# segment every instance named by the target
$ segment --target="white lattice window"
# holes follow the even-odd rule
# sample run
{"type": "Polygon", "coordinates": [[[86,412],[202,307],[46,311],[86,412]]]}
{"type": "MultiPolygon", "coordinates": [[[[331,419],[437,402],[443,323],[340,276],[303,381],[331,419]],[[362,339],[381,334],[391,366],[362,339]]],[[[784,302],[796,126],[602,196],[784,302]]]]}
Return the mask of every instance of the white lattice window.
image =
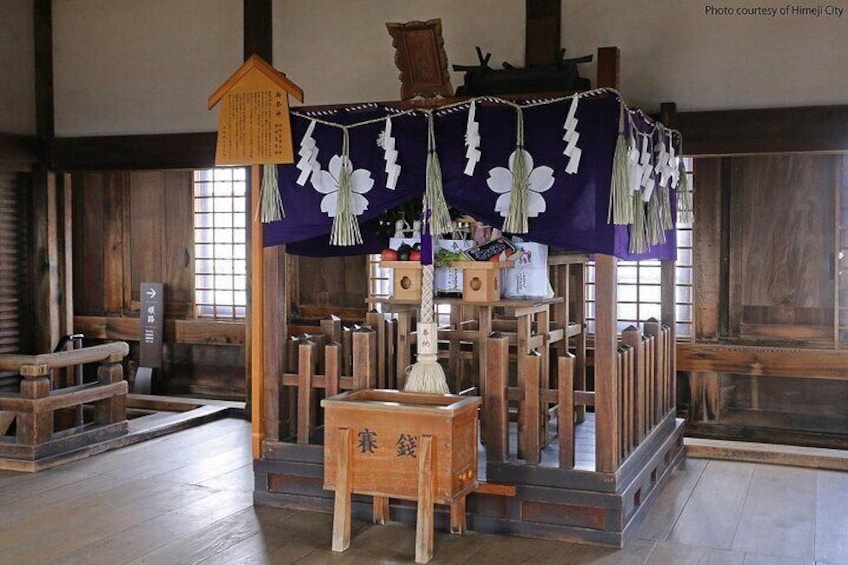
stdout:
{"type": "Polygon", "coordinates": [[[202,317],[229,318],[242,318],[246,317],[247,287],[247,229],[246,196],[247,191],[246,170],[242,168],[216,168],[194,171],[195,298],[196,314],[202,317]]]}

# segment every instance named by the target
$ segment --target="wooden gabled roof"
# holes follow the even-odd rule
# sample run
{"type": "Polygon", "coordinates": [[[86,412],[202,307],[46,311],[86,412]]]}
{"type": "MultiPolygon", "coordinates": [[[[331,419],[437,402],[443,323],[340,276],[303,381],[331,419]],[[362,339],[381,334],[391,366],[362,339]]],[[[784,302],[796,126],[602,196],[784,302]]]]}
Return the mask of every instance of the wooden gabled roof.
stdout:
{"type": "Polygon", "coordinates": [[[208,108],[212,109],[226,94],[233,87],[252,70],[257,70],[263,74],[270,80],[277,84],[290,95],[299,101],[303,102],[303,92],[301,88],[257,55],[254,54],[231,76],[211,95],[208,101],[208,108]]]}

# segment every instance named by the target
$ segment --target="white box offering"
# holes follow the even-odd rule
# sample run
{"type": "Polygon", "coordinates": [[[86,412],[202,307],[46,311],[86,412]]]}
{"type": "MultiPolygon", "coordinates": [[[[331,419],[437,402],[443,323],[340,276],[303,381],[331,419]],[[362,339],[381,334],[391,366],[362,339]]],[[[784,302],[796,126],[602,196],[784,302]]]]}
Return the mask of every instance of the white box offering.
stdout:
{"type": "Polygon", "coordinates": [[[554,293],[549,281],[548,268],[548,245],[531,242],[522,242],[512,241],[518,250],[508,258],[513,262],[513,267],[504,271],[503,280],[503,293],[505,297],[518,299],[529,298],[552,298],[554,293]]]}
{"type": "MultiPolygon", "coordinates": [[[[456,294],[461,294],[463,291],[463,274],[462,269],[451,267],[436,267],[434,277],[434,285],[437,293],[456,294]]],[[[454,240],[438,239],[436,250],[443,249],[454,253],[458,253],[477,245],[473,240],[454,240]]]]}

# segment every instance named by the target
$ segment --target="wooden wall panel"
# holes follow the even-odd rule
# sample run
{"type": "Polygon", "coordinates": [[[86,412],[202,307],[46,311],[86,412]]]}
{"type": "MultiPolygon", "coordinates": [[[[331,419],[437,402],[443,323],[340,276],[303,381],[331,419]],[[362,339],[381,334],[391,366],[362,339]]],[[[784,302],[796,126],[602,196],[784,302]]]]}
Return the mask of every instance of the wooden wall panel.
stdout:
{"type": "Polygon", "coordinates": [[[105,314],[103,249],[104,245],[104,175],[100,173],[87,173],[73,176],[73,244],[74,266],[73,273],[74,281],[73,288],[76,314],[105,314]]]}
{"type": "MultiPolygon", "coordinates": [[[[739,295],[730,298],[739,302],[731,306],[740,316],[740,334],[749,326],[758,332],[763,332],[762,326],[803,326],[832,327],[834,289],[832,268],[834,232],[833,217],[835,157],[827,155],[777,155],[734,158],[731,198],[737,202],[732,207],[731,255],[737,255],[730,265],[739,269],[730,275],[739,289],[739,295]]],[[[777,337],[793,337],[792,330],[783,328],[777,337]]]]}
{"type": "Polygon", "coordinates": [[[694,160],[694,177],[696,185],[693,192],[695,217],[693,229],[693,282],[694,334],[697,339],[715,339],[719,331],[719,319],[721,292],[721,233],[722,163],[720,158],[703,158],[694,160]]]}
{"type": "Polygon", "coordinates": [[[165,190],[166,237],[163,258],[164,266],[164,280],[166,284],[166,298],[169,309],[173,314],[189,315],[193,303],[194,273],[193,195],[192,174],[186,171],[169,171],[164,174],[165,190]]]}
{"type": "Polygon", "coordinates": [[[293,262],[297,264],[296,273],[296,282],[291,290],[291,310],[293,317],[315,319],[322,319],[333,313],[346,320],[363,320],[366,311],[367,283],[367,264],[365,255],[350,257],[328,257],[324,258],[306,257],[295,257],[293,262]]]}
{"type": "Polygon", "coordinates": [[[112,314],[118,314],[122,312],[124,305],[123,296],[124,274],[124,263],[123,259],[124,245],[124,220],[123,207],[124,195],[128,188],[128,174],[121,172],[102,173],[103,192],[101,206],[103,211],[102,222],[103,237],[102,246],[102,264],[103,304],[106,312],[112,314]]]}
{"type": "Polygon", "coordinates": [[[145,282],[164,282],[164,272],[162,256],[166,239],[166,214],[163,203],[167,202],[163,171],[132,171],[129,194],[130,225],[128,230],[130,241],[130,276],[129,303],[140,303],[140,283],[145,282]]]}

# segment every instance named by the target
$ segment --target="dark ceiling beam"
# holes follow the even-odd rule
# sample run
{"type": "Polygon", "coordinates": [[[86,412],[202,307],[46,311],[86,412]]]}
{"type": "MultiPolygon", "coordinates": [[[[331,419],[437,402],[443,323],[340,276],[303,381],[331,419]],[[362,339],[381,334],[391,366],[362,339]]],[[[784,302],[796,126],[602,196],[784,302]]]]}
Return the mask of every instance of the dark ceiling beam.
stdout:
{"type": "Polygon", "coordinates": [[[273,35],[272,0],[244,0],[243,4],[244,28],[244,60],[255,54],[270,64],[273,64],[273,35]]]}
{"type": "Polygon", "coordinates": [[[808,107],[686,112],[677,112],[674,127],[682,133],[685,154],[693,156],[807,152],[837,152],[848,151],[848,105],[833,106],[814,106],[808,107]]]}
{"type": "Polygon", "coordinates": [[[35,0],[33,4],[33,15],[35,82],[35,98],[37,153],[39,161],[46,164],[50,162],[54,135],[54,102],[53,79],[53,61],[52,0],[35,0]]]}

